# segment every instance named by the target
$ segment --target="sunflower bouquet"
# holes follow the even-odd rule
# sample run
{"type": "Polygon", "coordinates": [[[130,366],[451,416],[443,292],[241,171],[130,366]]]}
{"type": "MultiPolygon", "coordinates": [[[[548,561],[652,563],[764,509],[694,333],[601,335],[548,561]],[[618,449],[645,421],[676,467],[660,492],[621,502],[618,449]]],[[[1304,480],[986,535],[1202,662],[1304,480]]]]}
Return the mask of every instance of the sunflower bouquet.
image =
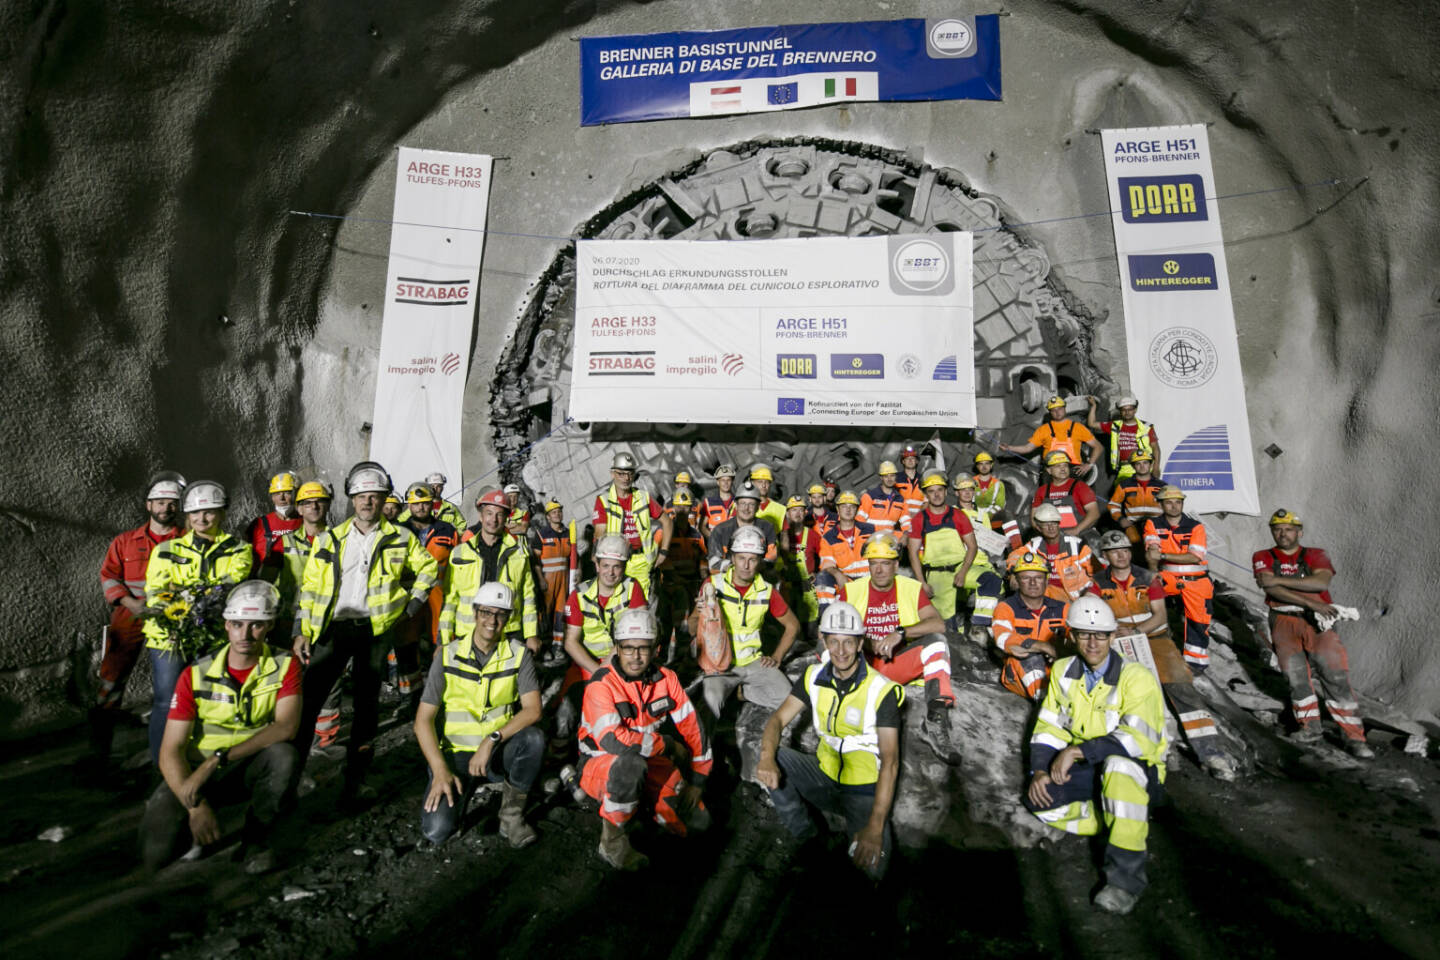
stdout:
{"type": "Polygon", "coordinates": [[[173,588],[156,596],[153,609],[155,620],[166,632],[181,657],[188,662],[196,660],[225,642],[223,611],[230,586],[226,584],[191,584],[173,588]]]}

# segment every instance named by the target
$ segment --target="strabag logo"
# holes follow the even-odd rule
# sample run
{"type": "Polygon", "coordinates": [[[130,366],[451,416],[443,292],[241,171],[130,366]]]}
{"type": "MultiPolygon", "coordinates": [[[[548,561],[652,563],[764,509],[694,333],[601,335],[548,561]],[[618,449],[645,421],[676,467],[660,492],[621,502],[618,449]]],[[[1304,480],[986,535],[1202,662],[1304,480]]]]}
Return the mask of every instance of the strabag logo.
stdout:
{"type": "Polygon", "coordinates": [[[1179,290],[1213,290],[1218,287],[1213,255],[1206,253],[1192,254],[1132,255],[1128,256],[1131,288],[1141,292],[1161,292],[1179,290]]]}
{"type": "Polygon", "coordinates": [[[1208,383],[1214,376],[1218,368],[1218,352],[1212,341],[1202,331],[1189,327],[1173,327],[1163,331],[1152,340],[1148,352],[1149,365],[1156,378],[1169,386],[1181,389],[1193,389],[1208,383]]]}
{"type": "Polygon", "coordinates": [[[973,55],[975,48],[975,27],[973,18],[927,19],[926,29],[927,52],[931,58],[954,58],[973,55]]]}
{"type": "Polygon", "coordinates": [[[438,280],[409,277],[397,277],[395,282],[393,302],[418,305],[437,306],[453,306],[467,304],[471,289],[468,280],[438,280]]]}
{"type": "Polygon", "coordinates": [[[655,351],[605,351],[603,352],[591,352],[588,356],[588,371],[590,376],[655,376],[655,351]]]}
{"type": "Polygon", "coordinates": [[[816,354],[777,354],[776,359],[776,376],[780,379],[816,379],[816,354]]]}
{"type": "Polygon", "coordinates": [[[884,379],[884,355],[876,353],[835,353],[830,355],[831,377],[837,379],[884,379]]]}
{"type": "Polygon", "coordinates": [[[1120,177],[1118,181],[1124,221],[1130,223],[1160,223],[1208,220],[1208,215],[1202,178],[1198,175],[1174,175],[1150,177],[1120,177]]]}
{"type": "Polygon", "coordinates": [[[954,291],[954,255],[953,238],[951,234],[943,233],[923,236],[889,237],[887,247],[889,258],[889,276],[892,292],[901,295],[942,295],[954,291]]]}

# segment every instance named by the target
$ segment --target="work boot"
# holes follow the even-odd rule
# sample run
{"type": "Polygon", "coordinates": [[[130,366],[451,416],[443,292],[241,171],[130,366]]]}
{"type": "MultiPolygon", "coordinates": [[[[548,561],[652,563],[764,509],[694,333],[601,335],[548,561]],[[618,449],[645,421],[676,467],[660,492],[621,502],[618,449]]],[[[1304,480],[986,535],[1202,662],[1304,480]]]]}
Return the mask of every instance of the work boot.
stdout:
{"type": "Polygon", "coordinates": [[[499,831],[501,836],[508,841],[511,847],[518,849],[529,845],[537,839],[537,832],[524,821],[523,812],[527,796],[507,782],[503,786],[501,806],[499,812],[499,831]]]}
{"type": "Polygon", "coordinates": [[[540,666],[544,669],[554,669],[566,664],[569,656],[565,653],[562,643],[552,642],[543,657],[540,666]]]}
{"type": "Polygon", "coordinates": [[[926,724],[941,728],[947,726],[949,709],[953,706],[953,702],[937,698],[928,703],[926,717],[926,724]]]}
{"type": "Polygon", "coordinates": [[[1347,738],[1345,741],[1345,749],[1353,756],[1360,759],[1372,759],[1376,756],[1373,750],[1364,740],[1351,739],[1347,738]]]}
{"type": "Polygon", "coordinates": [[[930,700],[927,707],[926,718],[922,726],[921,734],[922,740],[930,746],[938,758],[950,765],[957,766],[963,761],[960,752],[955,746],[951,736],[949,720],[953,702],[942,699],[930,700]]]}
{"type": "Polygon", "coordinates": [[[1139,899],[1136,895],[1112,884],[1107,884],[1096,896],[1094,902],[1095,906],[1107,912],[1119,915],[1125,915],[1131,912],[1139,899]]]}
{"type": "Polygon", "coordinates": [[[1319,723],[1309,723],[1299,727],[1290,737],[1293,742],[1304,744],[1319,742],[1323,737],[1323,732],[1319,723]]]}
{"type": "Polygon", "coordinates": [[[88,713],[90,758],[103,770],[109,763],[116,724],[119,718],[117,710],[98,708],[92,708],[88,713]]]}
{"type": "Polygon", "coordinates": [[[617,826],[606,820],[602,820],[602,835],[598,850],[601,857],[615,869],[627,871],[637,871],[648,864],[648,858],[633,849],[622,827],[617,826]]]}
{"type": "Polygon", "coordinates": [[[244,859],[242,870],[248,875],[256,876],[274,871],[276,864],[276,856],[268,846],[256,846],[250,848],[244,859]]]}

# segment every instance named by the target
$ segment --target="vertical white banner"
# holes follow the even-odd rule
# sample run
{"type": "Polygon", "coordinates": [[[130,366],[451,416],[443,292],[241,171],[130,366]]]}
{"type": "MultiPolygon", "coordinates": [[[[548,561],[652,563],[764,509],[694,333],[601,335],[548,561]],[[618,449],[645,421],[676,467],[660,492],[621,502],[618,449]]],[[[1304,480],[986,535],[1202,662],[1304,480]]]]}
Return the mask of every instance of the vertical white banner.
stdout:
{"type": "Polygon", "coordinates": [[[1161,477],[1187,491],[1187,511],[1194,513],[1226,511],[1257,516],[1259,508],[1252,447],[1214,177],[1204,124],[1101,131],[1125,315],[1131,387],[1140,403],[1140,418],[1156,426],[1162,449],[1161,477]]]}
{"type": "Polygon", "coordinates": [[[447,491],[461,490],[461,416],[486,223],[492,164],[491,156],[403,148],[399,151],[370,457],[385,466],[399,488],[437,470],[447,475],[447,491]]]}

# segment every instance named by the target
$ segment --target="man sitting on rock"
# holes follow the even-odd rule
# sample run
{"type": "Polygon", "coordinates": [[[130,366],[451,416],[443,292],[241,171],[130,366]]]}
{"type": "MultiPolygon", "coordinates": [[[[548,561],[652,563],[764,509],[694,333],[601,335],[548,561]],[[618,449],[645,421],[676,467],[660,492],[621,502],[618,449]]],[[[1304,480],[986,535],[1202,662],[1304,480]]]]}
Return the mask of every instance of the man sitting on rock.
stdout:
{"type": "Polygon", "coordinates": [[[1107,884],[1095,897],[1095,905],[1111,913],[1128,914],[1146,886],[1146,845],[1150,799],[1159,795],[1165,776],[1164,702],[1159,685],[1146,666],[1124,659],[1109,648],[1118,624],[1109,606],[1097,596],[1084,596],[1070,605],[1065,620],[1079,655],[1056,661],[1030,740],[1030,778],[1024,805],[1044,822],[1059,830],[1090,837],[1100,830],[1095,811],[1097,788],[1108,835],[1103,867],[1107,884]]]}
{"type": "Polygon", "coordinates": [[[514,608],[513,592],[507,585],[494,581],[483,584],[471,598],[476,626],[470,634],[446,644],[432,662],[414,723],[416,740],[429,767],[429,778],[421,815],[421,831],[430,842],[439,844],[456,832],[472,793],[484,781],[503,783],[498,832],[514,848],[524,847],[536,840],[536,833],[523,819],[524,805],[544,758],[545,738],[536,723],[541,717],[540,686],[532,652],[519,638],[505,635],[504,628],[514,608]],[[439,737],[434,721],[442,715],[439,737]]]}
{"type": "Polygon", "coordinates": [[[1017,592],[1003,598],[996,606],[991,631],[995,645],[1005,657],[1000,679],[1002,686],[1021,696],[1037,701],[1043,695],[1050,662],[1058,658],[1067,604],[1046,594],[1050,565],[1044,555],[1028,550],[1017,556],[1012,556],[1011,571],[1018,586],[1017,592]]]}
{"type": "Polygon", "coordinates": [[[862,654],[866,628],[858,611],[843,600],[828,606],[820,621],[820,634],[829,662],[808,666],[780,708],[771,716],[764,731],[755,778],[768,790],[779,818],[793,837],[802,842],[818,833],[808,805],[825,814],[843,818],[852,841],[851,862],[878,881],[884,874],[892,845],[889,816],[894,800],[899,767],[899,732],[904,691],[900,686],[867,665],[862,654]],[[783,729],[807,707],[818,739],[815,756],[779,744],[783,729]]]}

